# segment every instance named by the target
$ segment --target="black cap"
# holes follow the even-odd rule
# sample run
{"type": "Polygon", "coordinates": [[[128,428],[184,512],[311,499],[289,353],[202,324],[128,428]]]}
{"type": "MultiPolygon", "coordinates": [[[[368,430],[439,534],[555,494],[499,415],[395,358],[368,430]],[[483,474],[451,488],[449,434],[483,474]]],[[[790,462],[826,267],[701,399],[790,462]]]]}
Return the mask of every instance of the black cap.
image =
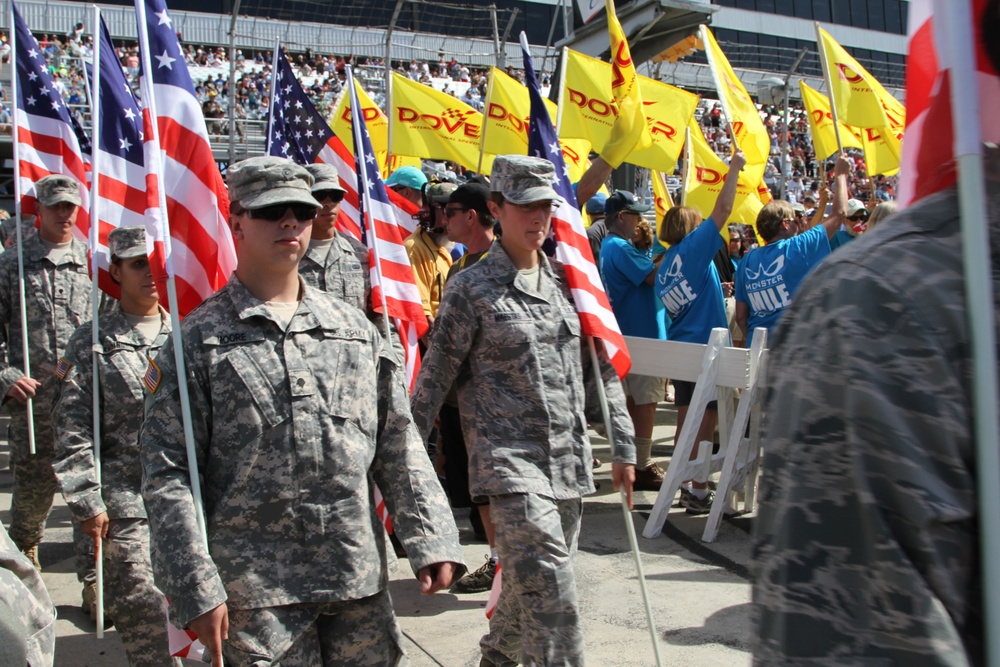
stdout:
{"type": "Polygon", "coordinates": [[[483,184],[474,182],[461,185],[450,194],[447,204],[458,204],[465,208],[476,210],[482,218],[489,216],[488,202],[490,195],[489,187],[483,184]]]}
{"type": "Polygon", "coordinates": [[[636,213],[644,213],[651,210],[651,206],[640,203],[631,192],[617,190],[607,198],[604,207],[606,217],[610,222],[619,211],[628,211],[636,213]]]}

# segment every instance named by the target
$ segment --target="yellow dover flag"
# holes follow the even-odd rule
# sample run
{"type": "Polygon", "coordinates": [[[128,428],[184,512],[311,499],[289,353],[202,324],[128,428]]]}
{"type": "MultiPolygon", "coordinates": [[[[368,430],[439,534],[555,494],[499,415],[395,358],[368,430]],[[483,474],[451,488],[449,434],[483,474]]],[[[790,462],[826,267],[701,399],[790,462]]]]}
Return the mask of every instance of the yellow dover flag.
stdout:
{"type": "MultiPolygon", "coordinates": [[[[690,140],[687,166],[684,185],[684,205],[698,209],[705,218],[712,213],[729,169],[727,164],[710,148],[697,122],[693,120],[690,124],[690,140]]],[[[757,216],[763,205],[758,195],[758,188],[753,184],[744,168],[739,178],[733,210],[727,222],[755,225],[757,216]]],[[[724,225],[720,234],[728,241],[728,230],[724,225]]]]}
{"type": "Polygon", "coordinates": [[[736,144],[744,153],[747,163],[743,173],[747,175],[750,182],[762,183],[766,164],[770,154],[770,139],[757,108],[709,29],[702,24],[701,35],[710,68],[728,120],[731,124],[736,144]]]}
{"type": "MultiPolygon", "coordinates": [[[[394,72],[392,76],[392,114],[391,118],[392,138],[391,152],[397,154],[439,160],[452,160],[473,171],[478,168],[480,143],[483,115],[468,105],[431,87],[411,80],[394,72]]],[[[483,173],[490,173],[493,155],[486,155],[483,162],[483,173]]]]}
{"type": "MultiPolygon", "coordinates": [[[[610,138],[615,120],[615,105],[609,89],[602,84],[611,76],[611,64],[568,49],[566,55],[566,73],[563,78],[562,105],[559,133],[562,141],[570,137],[586,139],[606,160],[605,147],[610,138]]],[[[647,127],[654,143],[647,148],[633,151],[624,161],[635,165],[669,173],[673,171],[684,145],[684,130],[697,105],[698,96],[658,81],[640,75],[639,79],[647,127]]]]}
{"type": "MultiPolygon", "coordinates": [[[[527,88],[522,84],[494,66],[490,71],[489,89],[486,97],[488,101],[483,125],[483,142],[485,154],[499,155],[504,154],[528,155],[528,133],[530,117],[530,100],[527,88]]],[[[591,149],[587,139],[560,139],[564,159],[570,172],[570,181],[579,181],[589,164],[587,158],[591,149]]],[[[545,98],[545,103],[551,119],[555,122],[558,105],[545,98]]]]}
{"type": "Polygon", "coordinates": [[[606,6],[611,52],[611,91],[618,110],[617,116],[612,126],[611,134],[601,154],[605,161],[617,168],[621,163],[626,161],[633,151],[648,148],[653,141],[645,121],[645,116],[639,82],[626,37],[616,15],[613,0],[606,0],[606,6]]]}
{"type": "MultiPolygon", "coordinates": [[[[384,113],[371,99],[359,82],[355,78],[355,86],[370,136],[372,146],[377,158],[383,177],[393,170],[386,165],[388,149],[388,119],[384,113]]],[[[335,107],[330,124],[331,128],[349,151],[354,153],[354,146],[353,127],[351,119],[350,94],[343,94],[335,107]]],[[[419,169],[420,163],[418,158],[405,158],[411,161],[415,161],[419,169]]]]}
{"type": "Polygon", "coordinates": [[[665,181],[666,176],[662,173],[654,170],[650,172],[653,188],[654,201],[656,216],[656,233],[655,237],[659,243],[665,247],[670,247],[660,239],[660,232],[665,214],[674,205],[665,181]]]}
{"type": "MultiPolygon", "coordinates": [[[[817,158],[824,161],[836,153],[838,148],[829,101],[827,97],[804,82],[800,80],[800,90],[805,108],[809,118],[809,126],[817,158]]],[[[839,126],[841,142],[844,147],[863,148],[857,129],[851,127],[840,121],[839,126]]]]}

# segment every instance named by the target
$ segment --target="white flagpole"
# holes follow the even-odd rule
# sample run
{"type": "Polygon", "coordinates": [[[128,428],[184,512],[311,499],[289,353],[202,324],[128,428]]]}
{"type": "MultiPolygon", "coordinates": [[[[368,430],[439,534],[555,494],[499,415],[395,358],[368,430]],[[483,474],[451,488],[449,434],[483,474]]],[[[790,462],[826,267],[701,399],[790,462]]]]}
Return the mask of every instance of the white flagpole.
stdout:
{"type": "Polygon", "coordinates": [[[970,0],[955,2],[934,2],[934,33],[942,35],[938,42],[944,46],[941,61],[950,61],[951,97],[955,153],[957,164],[966,296],[967,303],[985,306],[967,308],[973,360],[972,364],[977,486],[980,541],[986,665],[1000,665],[1000,573],[995,565],[1000,549],[1000,517],[995,510],[1000,504],[1000,427],[997,416],[998,394],[994,300],[987,210],[979,120],[963,122],[967,109],[980,109],[975,50],[976,46],[974,21],[970,0]]]}
{"type": "MultiPolygon", "coordinates": [[[[31,377],[27,320],[23,249],[21,187],[19,161],[19,116],[21,112],[18,106],[18,85],[16,28],[14,16],[14,2],[9,2],[9,10],[10,42],[12,57],[11,95],[14,102],[14,115],[12,127],[14,174],[15,223],[18,261],[18,276],[23,364],[24,376],[31,377]]],[[[33,416],[33,399],[29,396],[26,402],[26,409],[29,453],[34,457],[36,450],[33,416]]]]}
{"type": "Polygon", "coordinates": [[[274,108],[275,108],[275,93],[277,89],[277,80],[278,62],[281,40],[276,39],[272,59],[271,86],[270,91],[268,121],[267,124],[267,133],[265,145],[265,155],[270,155],[271,147],[273,140],[274,108]]]}
{"type": "MultiPolygon", "coordinates": [[[[164,235],[163,242],[167,284],[168,300],[174,356],[177,369],[179,393],[190,482],[196,521],[204,542],[204,546],[208,551],[208,542],[196,451],[194,441],[193,426],[184,354],[172,257],[171,244],[161,157],[158,173],[159,185],[159,207],[162,218],[164,235]]],[[[135,4],[139,29],[138,34],[144,75],[142,79],[143,101],[153,120],[151,127],[157,154],[161,152],[152,76],[153,72],[149,47],[146,21],[145,0],[136,0],[135,4]]]]}
{"type": "MultiPolygon", "coordinates": [[[[835,135],[838,147],[838,153],[843,153],[843,148],[840,133],[838,116],[833,88],[833,84],[832,73],[827,58],[825,44],[821,32],[820,22],[816,21],[814,23],[818,48],[821,62],[824,73],[824,78],[827,85],[829,96],[829,102],[835,135]]],[[[782,164],[782,171],[784,174],[784,165],[782,164]]]]}
{"type": "MultiPolygon", "coordinates": [[[[101,18],[100,7],[93,5],[94,45],[92,59],[93,83],[90,93],[92,126],[91,130],[92,164],[89,241],[91,256],[92,286],[91,294],[93,387],[92,392],[93,442],[96,478],[99,488],[101,485],[101,469],[102,465],[101,450],[100,378],[99,367],[99,319],[100,311],[99,268],[99,220],[98,201],[100,170],[99,149],[101,109],[100,104],[100,70],[101,18]]],[[[103,588],[104,580],[102,539],[99,535],[95,542],[96,598],[96,635],[98,639],[104,638],[104,603],[103,588]]]]}
{"type": "Polygon", "coordinates": [[[491,100],[496,77],[496,73],[498,70],[495,66],[490,68],[489,80],[485,102],[485,112],[483,116],[483,123],[480,140],[480,144],[477,168],[477,174],[481,174],[485,148],[485,144],[491,100]]]}

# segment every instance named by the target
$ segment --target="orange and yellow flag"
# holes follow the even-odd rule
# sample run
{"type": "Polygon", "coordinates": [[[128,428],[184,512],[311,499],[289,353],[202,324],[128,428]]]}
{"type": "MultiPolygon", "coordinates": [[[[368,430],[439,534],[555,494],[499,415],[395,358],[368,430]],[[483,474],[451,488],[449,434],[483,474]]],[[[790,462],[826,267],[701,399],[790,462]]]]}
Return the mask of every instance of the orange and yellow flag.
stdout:
{"type": "MultiPolygon", "coordinates": [[[[441,160],[451,160],[474,171],[478,168],[483,114],[451,96],[393,72],[392,79],[391,152],[395,154],[441,160]]],[[[494,155],[485,155],[483,161],[482,172],[489,173],[494,155]]]]}
{"type": "MultiPolygon", "coordinates": [[[[486,112],[484,116],[483,139],[485,154],[528,154],[528,132],[530,116],[530,99],[525,86],[494,66],[490,73],[486,112]]],[[[588,166],[589,142],[584,139],[560,139],[564,157],[572,182],[579,181],[588,166]]],[[[557,104],[545,98],[546,107],[554,123],[557,116],[557,104]]]]}
{"type": "MultiPolygon", "coordinates": [[[[698,123],[692,119],[690,125],[690,141],[688,145],[688,161],[684,182],[684,205],[698,209],[704,217],[708,217],[712,212],[723,186],[729,167],[709,146],[698,123]]],[[[757,188],[744,169],[739,178],[733,210],[727,222],[754,225],[758,214],[763,206],[759,197],[757,188]]],[[[728,241],[728,231],[724,225],[720,234],[728,241]]]]}
{"type": "Polygon", "coordinates": [[[762,182],[766,164],[770,154],[770,138],[756,106],[708,28],[702,24],[701,35],[710,69],[727,118],[731,124],[736,144],[743,152],[748,162],[744,170],[750,182],[762,182]]]}
{"type": "MultiPolygon", "coordinates": [[[[615,106],[609,90],[600,83],[611,77],[611,65],[595,58],[567,49],[563,82],[561,118],[559,129],[560,139],[565,142],[569,138],[585,138],[600,155],[605,156],[605,147],[610,138],[614,121],[615,106]]],[[[654,142],[648,148],[634,151],[625,158],[625,162],[665,172],[672,172],[683,149],[685,128],[697,105],[698,96],[664,83],[640,75],[639,79],[647,128],[654,142]]]]}
{"type": "Polygon", "coordinates": [[[612,77],[611,82],[611,91],[617,110],[617,116],[612,126],[611,134],[601,153],[603,159],[613,167],[618,167],[621,163],[626,161],[632,152],[647,148],[652,145],[653,141],[646,123],[639,81],[624,32],[617,18],[613,0],[606,0],[606,7],[610,40],[612,77]]]}
{"type": "MultiPolygon", "coordinates": [[[[800,80],[800,90],[805,108],[809,118],[809,126],[814,145],[816,155],[819,160],[825,160],[837,153],[838,147],[829,100],[826,96],[800,80]]],[[[845,147],[863,148],[857,129],[851,127],[841,121],[839,125],[841,144],[845,147]]]]}

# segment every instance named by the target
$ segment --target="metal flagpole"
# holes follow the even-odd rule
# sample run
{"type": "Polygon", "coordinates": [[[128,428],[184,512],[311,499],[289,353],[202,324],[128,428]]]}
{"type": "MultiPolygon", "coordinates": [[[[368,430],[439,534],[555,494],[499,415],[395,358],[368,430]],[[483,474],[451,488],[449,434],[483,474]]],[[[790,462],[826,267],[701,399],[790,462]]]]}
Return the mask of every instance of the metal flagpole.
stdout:
{"type": "MultiPolygon", "coordinates": [[[[635,530],[629,505],[623,484],[620,489],[620,498],[623,516],[634,560],[655,658],[655,664],[659,667],[663,666],[658,640],[656,627],[652,612],[649,594],[646,582],[635,530]]],[[[612,453],[615,449],[614,436],[607,399],[595,344],[593,336],[588,336],[588,345],[606,432],[612,453]]]]}
{"type": "Polygon", "coordinates": [[[492,94],[495,83],[497,67],[493,67],[490,71],[490,75],[485,102],[482,130],[481,130],[479,154],[477,168],[477,174],[481,174],[485,148],[485,141],[487,130],[492,94]]]}
{"type": "Polygon", "coordinates": [[[1000,572],[995,566],[995,560],[1000,551],[1000,516],[995,512],[1000,503],[1000,427],[997,416],[998,394],[995,319],[990,245],[981,140],[979,122],[961,122],[968,109],[978,110],[980,104],[975,50],[976,46],[973,14],[968,0],[957,2],[934,2],[934,32],[942,35],[941,41],[950,56],[951,100],[957,168],[965,285],[967,303],[985,305],[967,309],[973,360],[972,367],[976,457],[976,483],[979,506],[980,545],[986,665],[1000,666],[1000,638],[996,635],[1000,625],[1000,572]]]}
{"type": "MultiPolygon", "coordinates": [[[[170,238],[169,223],[161,162],[159,174],[159,207],[163,222],[163,238],[169,310],[174,357],[177,368],[179,394],[191,490],[197,524],[207,552],[208,542],[198,466],[195,448],[190,401],[179,314],[170,238]]],[[[142,59],[144,91],[144,102],[152,117],[151,129],[157,152],[161,150],[153,87],[151,57],[149,50],[145,6],[143,1],[135,2],[139,28],[140,55],[142,59]]]]}
{"type": "Polygon", "coordinates": [[[274,121],[275,93],[277,89],[277,82],[278,62],[281,42],[279,37],[275,42],[272,59],[271,80],[270,94],[268,104],[267,136],[265,142],[265,155],[271,155],[271,145],[274,139],[273,126],[274,121]]]}
{"type": "MultiPolygon", "coordinates": [[[[28,334],[23,249],[21,189],[19,159],[19,126],[18,117],[22,111],[18,108],[18,85],[16,30],[14,19],[14,3],[8,2],[8,24],[10,28],[10,42],[12,57],[11,95],[14,102],[14,115],[12,127],[14,174],[15,223],[18,264],[18,278],[23,364],[23,372],[26,377],[31,378],[28,334]]],[[[36,450],[33,416],[33,399],[29,395],[26,401],[26,409],[29,453],[34,457],[36,450]]]]}
{"type": "MultiPolygon", "coordinates": [[[[102,480],[100,392],[99,353],[100,348],[99,327],[100,303],[99,276],[99,215],[98,206],[99,196],[100,162],[99,133],[101,113],[100,100],[101,11],[99,6],[93,5],[94,45],[92,59],[93,84],[90,91],[92,125],[91,129],[92,163],[89,242],[91,257],[92,286],[91,295],[92,363],[93,386],[92,391],[92,438],[94,453],[96,480],[100,489],[102,480]]],[[[104,604],[103,585],[104,581],[102,536],[94,540],[96,580],[96,635],[98,639],[104,638],[104,604]]]]}

